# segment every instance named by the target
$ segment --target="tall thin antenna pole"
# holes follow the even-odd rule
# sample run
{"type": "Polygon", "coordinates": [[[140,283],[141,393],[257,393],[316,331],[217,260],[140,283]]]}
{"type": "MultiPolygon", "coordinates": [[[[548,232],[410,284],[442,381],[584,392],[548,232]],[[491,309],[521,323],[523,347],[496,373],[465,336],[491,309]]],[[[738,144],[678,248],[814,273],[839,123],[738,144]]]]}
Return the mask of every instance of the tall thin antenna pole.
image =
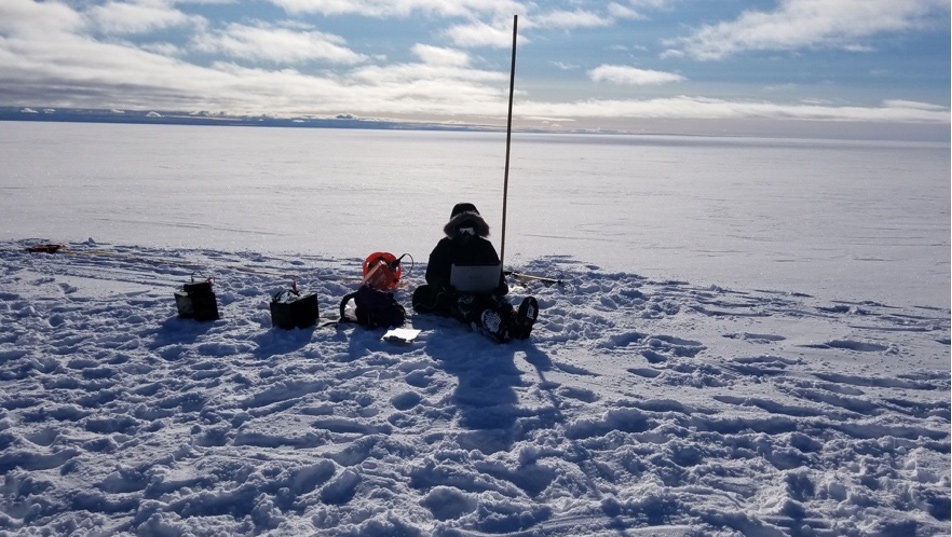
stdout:
{"type": "Polygon", "coordinates": [[[514,15],[513,22],[513,34],[511,64],[507,128],[504,179],[504,186],[502,216],[502,229],[500,255],[500,261],[501,267],[504,260],[505,252],[506,225],[510,156],[514,85],[516,61],[517,30],[518,22],[518,15],[514,15]]]}

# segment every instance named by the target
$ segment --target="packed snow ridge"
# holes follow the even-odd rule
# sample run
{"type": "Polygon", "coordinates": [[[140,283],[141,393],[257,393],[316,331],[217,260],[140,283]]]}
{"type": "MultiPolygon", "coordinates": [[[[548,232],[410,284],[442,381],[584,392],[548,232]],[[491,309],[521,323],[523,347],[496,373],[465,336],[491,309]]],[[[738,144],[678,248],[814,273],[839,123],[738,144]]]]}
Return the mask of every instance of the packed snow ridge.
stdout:
{"type": "MultiPolygon", "coordinates": [[[[568,257],[542,257],[518,269],[529,274],[562,278],[563,286],[512,280],[512,296],[536,295],[543,311],[530,341],[497,345],[452,320],[411,314],[407,325],[423,331],[416,343],[398,345],[380,340],[384,331],[322,325],[336,317],[338,301],[359,284],[360,260],[79,243],[53,254],[24,252],[31,240],[0,242],[0,490],[0,535],[318,535],[343,536],[587,535],[851,536],[948,535],[950,531],[950,311],[925,305],[903,308],[862,300],[845,302],[788,291],[697,287],[685,281],[659,281],[628,273],[610,273],[568,257]],[[269,300],[292,283],[318,297],[322,317],[315,328],[286,330],[271,327],[269,300]],[[203,323],[177,317],[172,293],[193,277],[212,277],[222,319],[203,323]]],[[[406,305],[424,270],[417,265],[396,295],[406,305]]]]}

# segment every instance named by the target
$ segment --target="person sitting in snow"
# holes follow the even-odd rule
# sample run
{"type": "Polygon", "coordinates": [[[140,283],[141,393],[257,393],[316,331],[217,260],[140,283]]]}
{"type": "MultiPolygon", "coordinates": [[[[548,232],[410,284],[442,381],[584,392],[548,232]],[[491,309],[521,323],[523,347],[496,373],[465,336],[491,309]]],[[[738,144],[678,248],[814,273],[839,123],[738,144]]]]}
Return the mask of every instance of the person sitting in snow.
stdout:
{"type": "Polygon", "coordinates": [[[445,235],[431,252],[425,276],[426,284],[418,287],[413,294],[412,305],[417,313],[431,313],[453,317],[472,326],[478,331],[501,343],[516,339],[528,339],[538,314],[538,303],[534,297],[525,297],[517,310],[505,297],[510,290],[500,269],[498,286],[488,291],[476,293],[459,291],[451,283],[452,265],[500,265],[500,260],[494,247],[488,239],[490,228],[472,203],[459,203],[453,207],[450,219],[443,228],[445,235]]]}

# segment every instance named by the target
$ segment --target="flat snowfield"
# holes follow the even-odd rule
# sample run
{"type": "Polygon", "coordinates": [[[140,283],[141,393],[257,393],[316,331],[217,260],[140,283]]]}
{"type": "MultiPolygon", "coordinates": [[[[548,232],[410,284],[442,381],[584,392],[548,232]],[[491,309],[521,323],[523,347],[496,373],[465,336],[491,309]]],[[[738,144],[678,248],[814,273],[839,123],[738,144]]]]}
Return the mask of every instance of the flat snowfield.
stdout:
{"type": "Polygon", "coordinates": [[[515,134],[513,139],[505,234],[502,228],[504,133],[37,123],[5,122],[0,129],[0,241],[38,237],[57,242],[95,241],[149,247],[319,254],[335,259],[362,258],[375,251],[408,252],[424,263],[456,202],[473,202],[492,228],[491,238],[509,265],[519,267],[541,257],[563,255],[610,270],[710,285],[800,292],[835,300],[880,302],[904,306],[950,306],[950,144],[944,143],[694,137],[515,134]]]}
{"type": "MultiPolygon", "coordinates": [[[[359,284],[360,259],[76,242],[56,254],[24,252],[31,240],[5,240],[0,247],[0,534],[9,535],[579,536],[659,535],[776,536],[928,536],[950,534],[950,311],[945,307],[837,300],[798,292],[710,286],[600,269],[572,256],[540,256],[519,267],[528,274],[561,278],[562,286],[511,280],[512,300],[531,293],[541,302],[541,316],[529,341],[499,346],[452,320],[411,314],[407,326],[423,331],[416,342],[404,346],[381,341],[382,332],[349,325],[283,330],[271,327],[269,298],[295,281],[300,290],[317,293],[323,323],[336,317],[338,301],[359,284]],[[204,323],[178,318],[172,293],[192,278],[212,277],[222,319],[204,323]]],[[[409,307],[409,292],[422,281],[423,264],[412,269],[396,297],[409,307]]]]}

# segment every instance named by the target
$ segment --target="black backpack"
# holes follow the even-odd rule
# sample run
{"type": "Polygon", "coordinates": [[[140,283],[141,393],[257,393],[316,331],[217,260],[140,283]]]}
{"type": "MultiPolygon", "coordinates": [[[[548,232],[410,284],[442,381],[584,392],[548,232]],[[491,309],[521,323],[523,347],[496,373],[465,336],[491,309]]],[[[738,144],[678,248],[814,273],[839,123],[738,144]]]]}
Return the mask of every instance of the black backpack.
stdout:
{"type": "Polygon", "coordinates": [[[345,295],[340,304],[340,322],[355,322],[367,328],[392,327],[404,324],[406,316],[406,309],[397,302],[392,293],[377,290],[367,285],[362,285],[356,292],[345,295]],[[354,301],[356,319],[345,316],[345,311],[350,299],[354,301]]]}

